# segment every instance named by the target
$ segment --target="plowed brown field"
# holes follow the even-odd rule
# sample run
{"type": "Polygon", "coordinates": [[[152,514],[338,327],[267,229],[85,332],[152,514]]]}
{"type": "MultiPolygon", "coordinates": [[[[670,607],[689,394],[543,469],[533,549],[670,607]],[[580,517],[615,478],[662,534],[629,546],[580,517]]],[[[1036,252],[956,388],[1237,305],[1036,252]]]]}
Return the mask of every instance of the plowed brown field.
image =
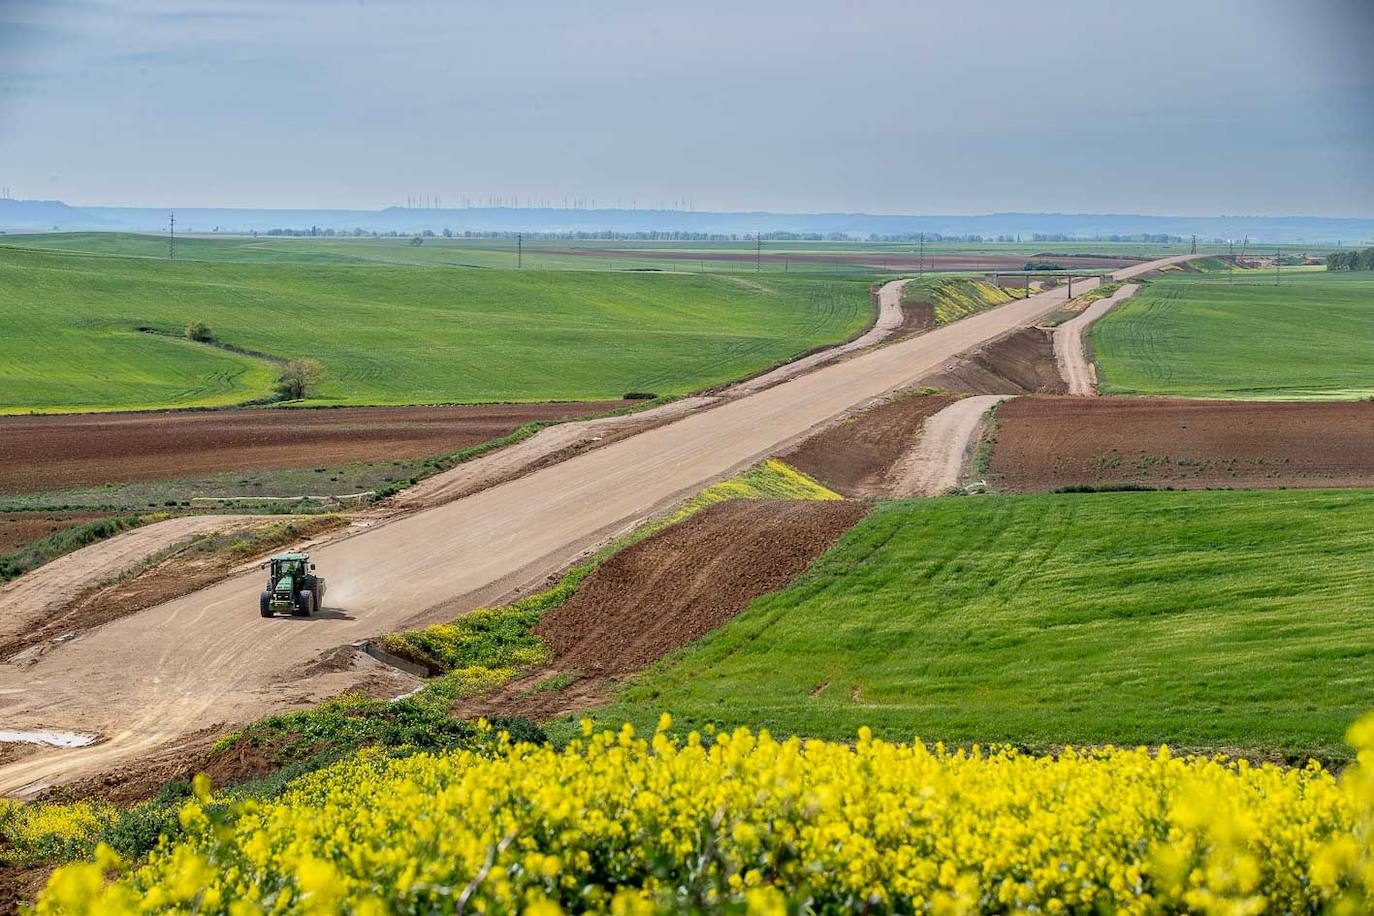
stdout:
{"type": "Polygon", "coordinates": [[[998,412],[999,429],[989,468],[992,485],[1011,492],[1041,492],[1071,485],[1141,484],[1146,486],[1186,488],[1245,488],[1374,486],[1374,402],[1276,403],[1120,398],[1060,398],[1026,397],[1005,403],[998,412]]]}
{"type": "Polygon", "coordinates": [[[198,476],[247,470],[313,467],[382,460],[416,458],[461,449],[507,434],[527,422],[585,416],[620,406],[621,401],[400,408],[279,409],[195,412],[102,414],[0,417],[0,494],[39,492],[71,487],[198,476]]]}

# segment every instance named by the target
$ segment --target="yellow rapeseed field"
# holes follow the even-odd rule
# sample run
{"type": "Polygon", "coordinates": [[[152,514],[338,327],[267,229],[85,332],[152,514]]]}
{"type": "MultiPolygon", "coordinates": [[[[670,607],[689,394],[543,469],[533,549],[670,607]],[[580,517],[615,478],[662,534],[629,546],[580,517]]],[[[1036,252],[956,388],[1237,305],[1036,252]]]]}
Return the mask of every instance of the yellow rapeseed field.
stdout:
{"type": "Polygon", "coordinates": [[[607,910],[619,913],[726,908],[754,912],[867,908],[935,912],[1170,912],[1247,913],[1367,912],[1374,881],[1374,717],[1351,729],[1360,761],[1339,779],[1315,766],[1298,769],[1137,749],[1069,750],[1053,757],[887,743],[862,732],[854,745],[736,732],[671,740],[666,719],[648,741],[629,729],[586,735],[563,750],[515,744],[493,759],[465,752],[391,759],[365,753],[298,780],[273,802],[242,802],[227,812],[213,804],[204,780],[180,815],[187,836],[154,851],[146,862],[127,865],[103,847],[94,862],[59,868],[38,904],[38,913],[201,912],[403,913],[607,910]]]}

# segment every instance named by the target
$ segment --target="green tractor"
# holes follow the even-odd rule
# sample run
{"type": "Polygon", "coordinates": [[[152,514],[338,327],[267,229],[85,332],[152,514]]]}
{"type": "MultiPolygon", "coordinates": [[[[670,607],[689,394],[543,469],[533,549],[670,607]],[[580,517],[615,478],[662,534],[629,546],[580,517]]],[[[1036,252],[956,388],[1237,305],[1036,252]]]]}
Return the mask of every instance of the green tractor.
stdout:
{"type": "Polygon", "coordinates": [[[262,617],[272,617],[277,611],[287,611],[294,616],[305,617],[322,608],[325,592],[325,579],[314,574],[315,566],[304,553],[283,553],[270,558],[261,568],[270,568],[267,586],[260,595],[260,613],[262,617]]]}

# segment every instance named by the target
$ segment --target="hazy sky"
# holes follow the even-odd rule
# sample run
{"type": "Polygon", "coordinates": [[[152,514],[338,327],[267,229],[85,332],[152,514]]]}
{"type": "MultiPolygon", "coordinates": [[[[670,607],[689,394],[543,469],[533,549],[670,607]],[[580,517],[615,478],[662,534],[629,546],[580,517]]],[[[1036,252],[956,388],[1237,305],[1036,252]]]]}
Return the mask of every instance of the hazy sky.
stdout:
{"type": "Polygon", "coordinates": [[[1220,214],[1374,215],[1374,0],[1097,0],[914,2],[895,0],[696,0],[684,3],[614,0],[0,0],[0,183],[22,198],[59,198],[75,204],[376,207],[402,203],[408,195],[439,194],[447,206],[496,194],[532,199],[593,198],[599,206],[653,206],[689,198],[697,209],[970,213],[1008,210],[1220,214]]]}

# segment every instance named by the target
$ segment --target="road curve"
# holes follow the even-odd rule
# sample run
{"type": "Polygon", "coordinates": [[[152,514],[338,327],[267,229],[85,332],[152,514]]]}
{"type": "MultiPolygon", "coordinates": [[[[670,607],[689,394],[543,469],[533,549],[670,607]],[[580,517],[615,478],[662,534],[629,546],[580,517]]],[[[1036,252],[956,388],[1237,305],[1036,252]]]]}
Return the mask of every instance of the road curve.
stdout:
{"type": "Polygon", "coordinates": [[[1139,288],[1138,284],[1128,284],[1124,285],[1111,296],[1093,302],[1079,315],[1055,328],[1053,336],[1053,347],[1059,370],[1067,385],[1069,394],[1076,396],[1094,396],[1097,392],[1097,378],[1095,368],[1087,355],[1084,343],[1084,336],[1091,325],[1125,299],[1131,297],[1139,288]]]}
{"type": "MultiPolygon", "coordinates": [[[[260,575],[233,577],[200,592],[123,618],[62,645],[26,668],[0,664],[0,721],[13,728],[49,728],[101,734],[108,740],[92,747],[39,752],[0,768],[0,793],[21,795],[92,772],[210,724],[240,724],[304,699],[288,685],[294,673],[328,649],[402,626],[443,619],[534,583],[617,531],[758,460],[861,402],[907,386],[958,354],[1010,330],[1034,324],[1065,303],[1065,290],[1057,289],[977,314],[925,334],[882,347],[594,450],[465,498],[387,522],[320,548],[313,556],[330,583],[327,611],[311,619],[260,618],[255,611],[260,575]]],[[[1185,257],[1127,267],[1114,276],[1122,280],[1185,257]]]]}

